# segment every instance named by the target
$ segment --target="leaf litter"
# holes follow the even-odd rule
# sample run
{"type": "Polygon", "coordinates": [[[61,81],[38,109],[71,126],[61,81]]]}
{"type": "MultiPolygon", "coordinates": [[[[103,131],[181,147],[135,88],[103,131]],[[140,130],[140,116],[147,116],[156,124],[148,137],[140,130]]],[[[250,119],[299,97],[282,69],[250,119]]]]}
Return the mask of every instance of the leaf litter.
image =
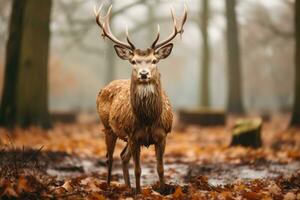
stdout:
{"type": "MultiPolygon", "coordinates": [[[[113,181],[110,187],[106,186],[105,146],[100,124],[56,124],[52,130],[45,131],[35,127],[25,130],[17,129],[11,132],[1,129],[0,134],[0,195],[2,199],[113,199],[223,199],[227,200],[234,199],[280,199],[293,200],[300,199],[300,129],[285,129],[284,118],[279,126],[277,121],[266,123],[263,130],[263,138],[264,144],[262,148],[255,149],[240,147],[227,147],[230,143],[230,127],[207,127],[189,126],[182,130],[174,130],[168,137],[165,158],[165,174],[167,185],[165,191],[160,191],[158,187],[154,151],[152,147],[142,149],[142,182],[143,188],[141,194],[136,195],[124,185],[121,163],[119,155],[125,143],[119,142],[116,148],[113,170],[113,181]]],[[[130,164],[130,178],[134,186],[133,165],[130,164]]]]}

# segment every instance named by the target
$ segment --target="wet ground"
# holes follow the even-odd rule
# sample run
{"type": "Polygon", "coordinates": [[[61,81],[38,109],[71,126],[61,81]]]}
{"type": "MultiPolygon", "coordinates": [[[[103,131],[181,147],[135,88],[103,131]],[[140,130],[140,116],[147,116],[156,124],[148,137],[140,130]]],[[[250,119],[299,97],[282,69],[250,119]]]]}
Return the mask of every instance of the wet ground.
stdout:
{"type": "MultiPolygon", "coordinates": [[[[282,199],[286,196],[293,195],[300,199],[300,129],[286,129],[286,125],[281,117],[277,120],[265,124],[262,132],[263,146],[257,149],[238,147],[230,147],[231,134],[230,129],[230,124],[226,127],[206,127],[190,126],[182,130],[174,130],[167,138],[165,158],[165,174],[166,182],[170,184],[167,191],[158,194],[155,185],[158,179],[157,175],[154,148],[143,148],[141,156],[143,193],[141,199],[190,199],[282,199]]],[[[109,187],[105,184],[106,176],[106,161],[105,157],[106,151],[103,134],[101,134],[101,126],[94,124],[83,125],[79,124],[63,125],[58,124],[52,130],[46,131],[35,128],[24,130],[15,130],[12,134],[5,130],[0,130],[0,196],[30,199],[122,199],[135,197],[131,191],[124,187],[124,183],[119,155],[124,146],[122,142],[117,142],[113,170],[113,186],[109,187]]],[[[130,169],[131,184],[134,186],[133,164],[131,160],[130,169]]]]}
{"type": "MultiPolygon", "coordinates": [[[[231,164],[226,163],[204,164],[193,162],[181,162],[180,158],[176,159],[176,162],[171,163],[167,156],[165,167],[165,175],[168,182],[174,183],[180,185],[188,184],[192,179],[198,176],[204,176],[208,177],[208,183],[213,186],[222,186],[234,183],[238,181],[242,181],[245,182],[258,179],[274,179],[279,177],[286,178],[300,170],[300,161],[294,161],[286,163],[273,162],[264,160],[259,160],[253,163],[231,164]]],[[[105,178],[106,176],[106,169],[105,158],[82,158],[65,154],[61,154],[51,161],[51,156],[55,155],[51,153],[50,159],[48,160],[47,173],[52,176],[55,176],[59,179],[63,180],[67,178],[73,178],[77,176],[81,176],[91,174],[99,174],[99,176],[105,178]]],[[[142,164],[142,177],[141,181],[143,185],[152,185],[156,183],[158,179],[156,172],[156,167],[155,162],[147,162],[142,164]]],[[[113,180],[118,182],[123,183],[123,177],[120,159],[114,160],[113,173],[113,180]]],[[[134,185],[134,181],[133,167],[131,164],[130,169],[130,177],[134,185]]]]}

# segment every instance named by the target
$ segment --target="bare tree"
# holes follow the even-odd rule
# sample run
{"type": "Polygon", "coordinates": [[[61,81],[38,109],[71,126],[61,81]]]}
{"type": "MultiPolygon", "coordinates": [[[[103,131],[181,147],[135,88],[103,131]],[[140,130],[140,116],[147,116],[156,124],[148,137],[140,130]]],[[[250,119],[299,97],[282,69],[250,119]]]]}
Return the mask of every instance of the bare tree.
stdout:
{"type": "Polygon", "coordinates": [[[295,50],[295,77],[294,96],[294,105],[291,122],[290,123],[291,126],[299,126],[300,124],[300,1],[295,1],[295,15],[294,13],[295,19],[295,43],[296,41],[295,50]]]}
{"type": "MultiPolygon", "coordinates": [[[[116,60],[115,51],[113,47],[113,46],[108,43],[106,45],[106,58],[105,56],[106,62],[106,69],[107,71],[105,83],[107,84],[114,80],[116,71],[116,60]]],[[[111,26],[114,27],[114,19],[112,16],[111,21],[111,26]]],[[[111,0],[111,4],[113,4],[113,0],[111,0]]]]}
{"type": "Polygon", "coordinates": [[[289,26],[289,23],[285,23],[286,21],[290,21],[293,15],[292,15],[294,7],[294,3],[290,1],[286,0],[283,0],[283,8],[281,8],[282,13],[286,12],[286,14],[282,17],[280,19],[277,23],[273,20],[270,13],[266,7],[261,4],[257,4],[253,5],[252,6],[257,13],[253,13],[252,16],[255,20],[254,22],[258,24],[263,28],[268,30],[274,35],[269,39],[273,38],[292,39],[293,39],[294,35],[294,33],[292,29],[293,28],[289,26]],[[284,26],[288,25],[288,28],[284,26]],[[287,13],[291,13],[292,14],[287,14],[287,13]]]}
{"type": "Polygon", "coordinates": [[[43,127],[50,126],[48,108],[48,78],[47,74],[49,43],[50,32],[49,27],[51,7],[51,0],[28,0],[24,1],[14,0],[13,3],[9,31],[9,38],[6,49],[5,79],[1,105],[0,118],[1,125],[8,127],[12,127],[16,125],[23,127],[34,125],[39,125],[43,127]]]}
{"type": "MultiPolygon", "coordinates": [[[[79,0],[75,2],[69,1],[59,0],[59,8],[64,10],[65,17],[67,26],[62,26],[62,28],[56,32],[61,36],[71,38],[72,42],[71,46],[77,46],[85,52],[92,53],[96,54],[98,57],[100,49],[93,44],[87,44],[83,42],[87,34],[85,34],[95,26],[93,18],[87,17],[83,18],[79,18],[75,14],[74,10],[80,9],[83,3],[87,2],[83,0],[79,0]]],[[[104,44],[105,48],[102,49],[101,53],[105,55],[106,75],[105,73],[105,83],[109,83],[111,81],[115,78],[116,68],[116,64],[115,59],[116,61],[115,51],[113,47],[108,44],[104,44]]],[[[145,0],[137,0],[133,2],[128,4],[117,10],[113,10],[111,14],[111,20],[112,30],[114,27],[114,20],[116,16],[122,15],[125,11],[130,9],[140,4],[145,3],[145,0]]],[[[114,0],[110,0],[106,5],[113,5],[114,0]]]]}
{"type": "Polygon", "coordinates": [[[0,30],[0,48],[2,48],[5,44],[5,42],[7,34],[6,35],[7,30],[7,26],[9,19],[9,14],[8,10],[10,10],[11,0],[3,0],[1,1],[0,12],[0,25],[1,23],[0,30]]]}
{"type": "Polygon", "coordinates": [[[241,68],[240,53],[239,38],[237,20],[235,8],[236,6],[236,0],[226,0],[226,6],[227,28],[227,48],[228,70],[228,78],[229,82],[228,87],[228,95],[227,110],[232,113],[243,113],[244,111],[242,97],[242,91],[241,68]]]}
{"type": "Polygon", "coordinates": [[[208,107],[210,103],[209,83],[210,57],[209,36],[208,31],[209,23],[210,11],[209,4],[209,0],[201,0],[202,10],[200,18],[200,29],[203,43],[202,44],[202,53],[201,58],[202,61],[201,66],[202,70],[201,75],[201,82],[200,86],[201,90],[200,97],[200,106],[204,107],[208,107]]]}
{"type": "Polygon", "coordinates": [[[240,26],[239,30],[243,33],[241,36],[244,70],[244,74],[248,75],[242,80],[245,84],[244,90],[249,98],[248,103],[249,108],[259,107],[263,106],[264,108],[258,112],[268,112],[273,109],[276,108],[284,112],[291,110],[291,105],[293,89],[293,80],[285,77],[294,75],[293,63],[294,22],[294,6],[284,3],[279,6],[269,7],[262,3],[254,2],[248,2],[243,5],[247,5],[250,8],[248,12],[243,14],[243,18],[248,22],[240,26]],[[267,105],[262,105],[267,103],[267,105]]]}

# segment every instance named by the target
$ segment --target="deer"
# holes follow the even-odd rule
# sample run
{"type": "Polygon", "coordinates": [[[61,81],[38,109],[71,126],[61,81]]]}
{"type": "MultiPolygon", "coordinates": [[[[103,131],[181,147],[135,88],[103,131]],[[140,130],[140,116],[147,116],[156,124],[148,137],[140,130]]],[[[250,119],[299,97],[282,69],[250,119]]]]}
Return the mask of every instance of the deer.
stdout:
{"type": "Polygon", "coordinates": [[[171,14],[173,22],[173,30],[167,38],[159,42],[160,36],[160,29],[158,24],[157,35],[150,48],[144,49],[137,49],[129,37],[127,25],[126,28],[126,42],[121,41],[114,36],[110,28],[110,20],[112,4],[105,15],[101,16],[102,4],[98,10],[94,6],[94,12],[97,24],[101,30],[103,39],[108,38],[114,45],[115,51],[119,58],[129,61],[132,69],[131,79],[125,80],[114,80],[100,90],[96,101],[98,114],[103,125],[105,137],[107,165],[107,185],[110,186],[113,160],[113,155],[117,139],[125,141],[126,145],[120,154],[125,185],[129,188],[131,188],[129,173],[129,162],[132,156],[134,165],[135,185],[135,191],[137,194],[141,192],[141,187],[140,183],[141,171],[140,157],[141,147],[146,146],[154,145],[157,165],[157,171],[159,178],[159,190],[163,191],[166,186],[164,178],[164,165],[163,158],[165,150],[167,134],[171,132],[173,120],[173,114],[170,102],[166,94],[161,85],[161,75],[157,65],[159,61],[165,59],[170,55],[173,48],[172,40],[179,34],[182,36],[183,28],[187,18],[187,8],[184,4],[184,12],[181,18],[175,17],[173,8],[171,6],[171,14]]]}

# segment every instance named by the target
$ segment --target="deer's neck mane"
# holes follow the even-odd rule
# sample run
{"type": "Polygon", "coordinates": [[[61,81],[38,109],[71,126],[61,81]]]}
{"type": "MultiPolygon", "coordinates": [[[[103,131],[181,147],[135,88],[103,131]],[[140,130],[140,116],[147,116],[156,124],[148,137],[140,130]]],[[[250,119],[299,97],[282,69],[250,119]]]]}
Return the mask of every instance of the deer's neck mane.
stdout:
{"type": "Polygon", "coordinates": [[[131,81],[130,96],[131,94],[131,105],[135,116],[137,121],[142,124],[148,126],[153,124],[157,122],[159,119],[162,112],[162,92],[160,78],[158,78],[158,79],[150,83],[144,84],[137,83],[136,81],[132,80],[131,81]]]}

